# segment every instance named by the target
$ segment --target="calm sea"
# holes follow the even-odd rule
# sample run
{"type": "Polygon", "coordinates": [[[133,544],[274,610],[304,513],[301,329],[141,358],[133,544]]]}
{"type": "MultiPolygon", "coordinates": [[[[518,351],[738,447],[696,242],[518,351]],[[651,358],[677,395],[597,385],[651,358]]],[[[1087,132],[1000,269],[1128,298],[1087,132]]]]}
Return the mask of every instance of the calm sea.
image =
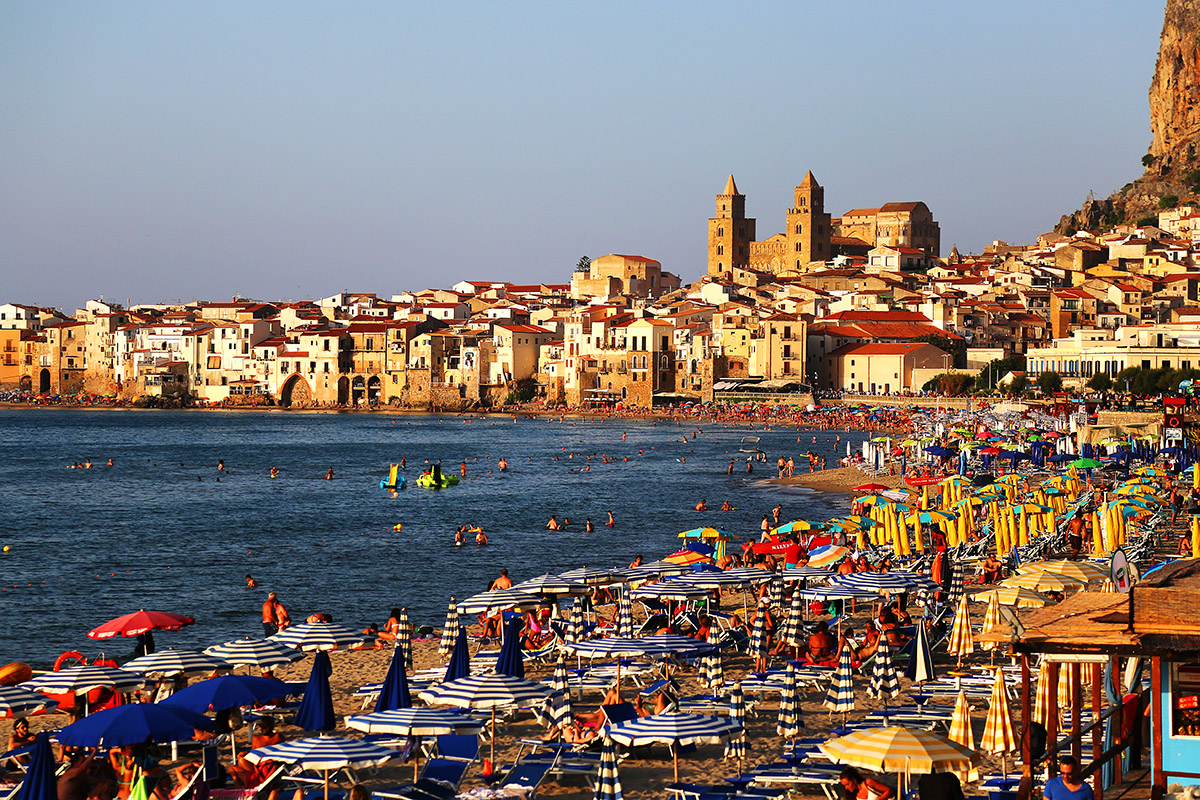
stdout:
{"type": "Polygon", "coordinates": [[[449,598],[482,592],[504,566],[516,580],[580,566],[624,566],[639,552],[651,561],[678,548],[677,532],[704,524],[753,538],[763,514],[780,502],[784,518],[827,518],[845,510],[845,497],[763,485],[774,466],[758,463],[752,476],[744,473],[744,455],[732,477],[725,470],[744,436],[757,435],[770,458],[812,450],[830,457],[863,435],[828,432],[767,431],[708,426],[693,440],[693,427],[646,421],[622,421],[268,413],[38,410],[0,412],[0,548],[0,628],[0,664],[22,659],[44,668],[64,649],[125,656],[132,642],[91,642],[84,634],[99,623],[142,607],[196,616],[197,625],[157,636],[158,647],[197,648],[245,635],[261,635],[259,608],[267,590],[276,590],[296,621],[317,610],[355,627],[384,622],[392,606],[408,606],[414,622],[441,625],[449,598]],[[440,460],[448,473],[467,461],[467,478],[458,486],[437,492],[414,487],[424,460],[440,460]],[[454,547],[454,530],[466,522],[484,526],[492,545],[454,547]],[[379,480],[404,455],[410,487],[393,495],[379,488],[379,480]],[[699,514],[692,509],[701,497],[714,509],[728,499],[737,510],[699,514]],[[544,529],[551,514],[571,519],[565,533],[544,529]],[[500,455],[511,464],[508,473],[493,471],[500,455]],[[610,508],[618,523],[612,530],[602,525],[610,508]],[[247,572],[259,581],[260,589],[244,588],[247,572]],[[92,470],[68,468],[90,458],[92,470]],[[597,530],[583,532],[589,516],[597,530]],[[588,471],[583,454],[595,454],[588,471]],[[619,461],[601,464],[602,454],[619,461]]]}

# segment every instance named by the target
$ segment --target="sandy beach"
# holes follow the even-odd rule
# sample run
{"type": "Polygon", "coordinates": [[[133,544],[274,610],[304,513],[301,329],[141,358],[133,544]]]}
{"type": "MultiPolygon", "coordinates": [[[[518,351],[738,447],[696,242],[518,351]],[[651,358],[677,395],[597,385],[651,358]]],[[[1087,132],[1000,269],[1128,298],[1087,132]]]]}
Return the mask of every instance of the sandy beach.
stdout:
{"type": "Polygon", "coordinates": [[[769,479],[764,482],[772,485],[797,486],[825,492],[853,493],[854,487],[870,483],[874,483],[894,489],[905,486],[902,476],[896,475],[884,475],[870,477],[856,467],[841,467],[796,475],[792,477],[774,478],[769,479]]]}

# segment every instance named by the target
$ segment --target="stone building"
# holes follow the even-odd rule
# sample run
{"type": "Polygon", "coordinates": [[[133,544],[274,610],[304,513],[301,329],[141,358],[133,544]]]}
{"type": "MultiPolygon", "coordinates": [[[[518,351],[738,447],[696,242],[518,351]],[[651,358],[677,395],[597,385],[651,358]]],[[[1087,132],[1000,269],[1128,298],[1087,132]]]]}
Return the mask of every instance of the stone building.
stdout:
{"type": "Polygon", "coordinates": [[[716,196],[715,217],[708,219],[708,275],[729,275],[734,267],[747,267],[750,262],[750,249],[755,237],[756,219],[745,217],[745,195],[738,192],[733,175],[729,175],[724,191],[716,196]]]}
{"type": "Polygon", "coordinates": [[[862,240],[876,247],[911,248],[920,250],[927,256],[937,258],[940,254],[940,228],[926,204],[919,202],[887,203],[877,208],[860,208],[852,209],[833,221],[834,235],[862,240]]]}
{"type": "Polygon", "coordinates": [[[596,297],[611,297],[624,296],[643,299],[656,298],[679,289],[681,284],[679,277],[662,269],[658,261],[641,256],[610,254],[592,260],[587,272],[576,271],[572,276],[570,295],[575,299],[584,300],[596,297]]]}

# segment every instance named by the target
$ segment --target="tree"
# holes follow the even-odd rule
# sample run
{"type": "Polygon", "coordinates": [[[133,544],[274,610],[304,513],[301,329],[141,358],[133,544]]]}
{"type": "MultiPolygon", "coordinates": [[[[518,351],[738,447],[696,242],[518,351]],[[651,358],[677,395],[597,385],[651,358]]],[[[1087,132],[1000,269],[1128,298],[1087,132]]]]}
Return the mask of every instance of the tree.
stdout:
{"type": "Polygon", "coordinates": [[[575,272],[586,273],[590,271],[591,259],[585,255],[579,258],[575,267],[575,272]]]}
{"type": "Polygon", "coordinates": [[[1087,388],[1099,393],[1105,393],[1111,390],[1113,384],[1109,376],[1106,373],[1101,372],[1094,374],[1087,384],[1087,388]]]}
{"type": "Polygon", "coordinates": [[[1155,159],[1153,155],[1149,153],[1142,156],[1141,162],[1144,167],[1148,168],[1153,164],[1155,159]]]}
{"type": "Polygon", "coordinates": [[[1007,393],[1011,396],[1016,397],[1023,395],[1028,384],[1028,379],[1024,374],[1014,376],[1006,388],[1007,393]]]}
{"type": "Polygon", "coordinates": [[[1175,195],[1164,195],[1158,202],[1158,209],[1163,210],[1175,208],[1178,203],[1179,198],[1175,195]]]}
{"type": "Polygon", "coordinates": [[[1052,371],[1044,371],[1038,376],[1037,383],[1043,394],[1051,394],[1062,390],[1062,379],[1058,372],[1052,371]]]}
{"type": "Polygon", "coordinates": [[[1018,371],[1024,371],[1026,367],[1026,361],[1024,355],[1017,355],[992,361],[980,371],[975,383],[977,389],[988,390],[995,388],[1000,380],[1010,372],[1018,371]]]}

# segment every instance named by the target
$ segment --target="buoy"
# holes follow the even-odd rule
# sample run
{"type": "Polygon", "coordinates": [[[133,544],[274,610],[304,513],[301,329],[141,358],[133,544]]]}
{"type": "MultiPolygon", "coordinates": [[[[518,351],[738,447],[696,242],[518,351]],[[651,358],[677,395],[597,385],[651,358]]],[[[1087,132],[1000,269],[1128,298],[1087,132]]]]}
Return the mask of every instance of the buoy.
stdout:
{"type": "Polygon", "coordinates": [[[3,548],[3,552],[9,552],[11,548],[7,545],[6,544],[3,548]]]}
{"type": "Polygon", "coordinates": [[[403,527],[401,523],[397,523],[397,524],[393,526],[393,530],[396,531],[401,531],[403,527]]]}

